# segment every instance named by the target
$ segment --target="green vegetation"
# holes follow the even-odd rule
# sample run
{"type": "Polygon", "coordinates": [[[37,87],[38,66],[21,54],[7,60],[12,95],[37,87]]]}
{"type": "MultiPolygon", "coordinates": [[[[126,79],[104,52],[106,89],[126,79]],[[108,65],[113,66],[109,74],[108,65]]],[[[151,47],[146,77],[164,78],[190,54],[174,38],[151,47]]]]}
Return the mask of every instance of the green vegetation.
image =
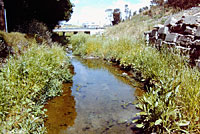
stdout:
{"type": "Polygon", "coordinates": [[[145,31],[148,31],[152,29],[154,25],[159,24],[164,24],[164,23],[167,18],[166,16],[170,15],[174,12],[177,12],[173,9],[171,9],[169,8],[164,10],[162,9],[164,8],[152,6],[154,7],[151,7],[151,10],[144,11],[144,12],[138,15],[133,16],[130,20],[125,20],[127,21],[118,24],[113,27],[108,28],[105,33],[105,36],[108,36],[112,38],[116,38],[128,37],[137,40],[142,38],[145,31]]]}
{"type": "Polygon", "coordinates": [[[105,36],[116,37],[132,37],[133,39],[140,38],[141,38],[141,34],[142,36],[145,30],[146,31],[150,30],[153,26],[154,25],[153,22],[154,20],[150,18],[152,17],[146,16],[137,15],[135,16],[130,20],[128,20],[113,27],[107,29],[105,34],[107,35],[105,36]],[[144,23],[141,23],[142,22],[144,23]],[[149,25],[150,24],[152,25],[149,25]]]}
{"type": "Polygon", "coordinates": [[[43,107],[44,103],[48,99],[58,95],[62,92],[61,88],[63,82],[67,82],[71,81],[71,74],[69,69],[70,61],[62,47],[60,47],[52,43],[50,47],[44,43],[40,45],[36,44],[35,41],[31,39],[32,43],[26,39],[23,34],[18,34],[14,33],[6,35],[4,32],[4,39],[6,43],[10,42],[13,47],[16,42],[17,46],[21,46],[23,51],[20,52],[20,54],[14,54],[13,56],[9,56],[6,62],[0,70],[0,125],[1,123],[0,130],[1,133],[45,133],[44,120],[45,115],[43,107]],[[18,35],[18,39],[11,36],[15,34],[18,35]],[[22,42],[18,41],[23,38],[22,42]],[[23,43],[27,41],[27,44],[23,44],[23,43]]]}
{"type": "Polygon", "coordinates": [[[122,67],[127,67],[132,69],[138,74],[136,77],[140,78],[141,81],[148,81],[149,85],[146,93],[142,97],[138,97],[138,102],[139,100],[137,107],[143,111],[137,115],[141,115],[141,119],[137,121],[138,125],[137,126],[144,129],[148,132],[155,132],[162,133],[166,132],[170,133],[174,132],[175,133],[183,132],[188,133],[200,133],[199,129],[200,125],[200,90],[199,92],[200,86],[199,79],[200,74],[197,68],[192,68],[189,66],[187,56],[180,56],[179,51],[171,50],[164,48],[160,51],[155,48],[148,46],[141,40],[136,40],[129,37],[125,37],[121,38],[111,39],[103,37],[98,37],[86,35],[81,35],[75,35],[71,37],[71,42],[73,49],[74,53],[82,56],[83,57],[88,56],[92,56],[99,57],[105,59],[109,61],[118,61],[122,67]]]}

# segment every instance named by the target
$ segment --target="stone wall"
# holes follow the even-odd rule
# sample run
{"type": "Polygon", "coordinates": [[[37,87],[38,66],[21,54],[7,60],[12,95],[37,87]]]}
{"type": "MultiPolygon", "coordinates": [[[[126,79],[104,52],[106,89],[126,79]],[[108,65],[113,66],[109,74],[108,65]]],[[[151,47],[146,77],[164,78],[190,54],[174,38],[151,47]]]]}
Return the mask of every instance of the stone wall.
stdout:
{"type": "Polygon", "coordinates": [[[180,18],[176,18],[172,16],[170,17],[165,21],[164,25],[155,25],[152,31],[145,32],[145,34],[146,42],[149,43],[153,44],[158,48],[162,47],[163,44],[167,44],[168,46],[177,48],[181,49],[181,50],[189,53],[191,61],[191,63],[195,64],[199,64],[200,60],[199,61],[200,57],[200,12],[193,15],[184,15],[181,17],[180,18]]]}

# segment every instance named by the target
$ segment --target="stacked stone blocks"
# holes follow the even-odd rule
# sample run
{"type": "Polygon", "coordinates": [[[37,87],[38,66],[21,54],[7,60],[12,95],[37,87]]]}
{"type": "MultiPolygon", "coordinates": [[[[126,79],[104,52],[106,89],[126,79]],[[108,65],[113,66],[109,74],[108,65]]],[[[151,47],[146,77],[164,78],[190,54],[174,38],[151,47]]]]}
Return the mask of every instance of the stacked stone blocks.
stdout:
{"type": "Polygon", "coordinates": [[[200,16],[191,15],[185,16],[185,15],[178,19],[177,19],[172,16],[168,18],[164,24],[164,25],[155,25],[152,31],[145,32],[146,42],[148,43],[155,44],[155,46],[159,48],[164,44],[178,48],[184,50],[189,51],[191,61],[194,63],[195,62],[199,62],[200,54],[200,16]]]}

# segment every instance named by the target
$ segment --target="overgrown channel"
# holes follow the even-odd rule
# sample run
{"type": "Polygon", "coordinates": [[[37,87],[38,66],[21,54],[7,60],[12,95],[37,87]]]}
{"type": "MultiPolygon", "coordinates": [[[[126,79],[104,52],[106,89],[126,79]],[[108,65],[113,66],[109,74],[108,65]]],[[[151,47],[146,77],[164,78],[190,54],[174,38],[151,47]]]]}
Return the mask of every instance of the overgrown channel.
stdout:
{"type": "Polygon", "coordinates": [[[48,117],[45,124],[47,128],[49,134],[59,133],[76,134],[102,134],[111,133],[120,134],[124,133],[131,134],[133,126],[132,121],[138,111],[133,103],[136,99],[135,95],[137,96],[142,94],[142,90],[139,88],[144,86],[136,81],[129,79],[133,76],[128,71],[122,70],[116,65],[111,64],[99,59],[82,59],[77,57],[72,59],[72,65],[74,66],[74,70],[75,74],[73,78],[73,84],[64,84],[64,91],[63,95],[50,100],[46,106],[47,112],[48,117]]]}

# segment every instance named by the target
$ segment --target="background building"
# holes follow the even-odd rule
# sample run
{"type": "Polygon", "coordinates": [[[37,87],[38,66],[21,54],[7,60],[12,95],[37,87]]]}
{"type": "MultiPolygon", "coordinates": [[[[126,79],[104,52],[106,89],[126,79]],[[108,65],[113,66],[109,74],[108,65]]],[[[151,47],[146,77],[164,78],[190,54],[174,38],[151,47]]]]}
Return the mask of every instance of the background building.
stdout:
{"type": "Polygon", "coordinates": [[[113,9],[106,9],[105,11],[106,15],[105,17],[106,23],[105,21],[105,26],[112,26],[112,21],[114,20],[113,15],[113,9]]]}

